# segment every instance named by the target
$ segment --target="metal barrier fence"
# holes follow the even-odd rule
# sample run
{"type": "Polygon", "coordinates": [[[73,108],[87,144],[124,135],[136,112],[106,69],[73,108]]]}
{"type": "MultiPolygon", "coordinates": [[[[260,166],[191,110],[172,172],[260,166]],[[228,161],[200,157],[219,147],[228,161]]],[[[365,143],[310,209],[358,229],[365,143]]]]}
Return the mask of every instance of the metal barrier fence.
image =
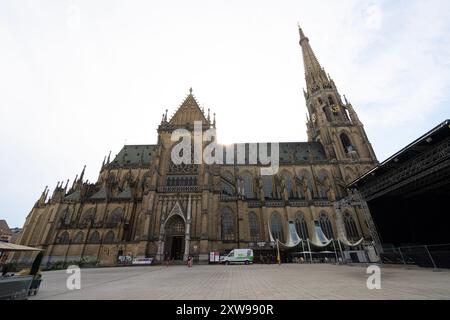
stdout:
{"type": "Polygon", "coordinates": [[[384,248],[381,257],[383,263],[395,264],[412,265],[437,269],[440,268],[450,268],[450,244],[445,244],[441,245],[432,245],[412,246],[384,248]]]}

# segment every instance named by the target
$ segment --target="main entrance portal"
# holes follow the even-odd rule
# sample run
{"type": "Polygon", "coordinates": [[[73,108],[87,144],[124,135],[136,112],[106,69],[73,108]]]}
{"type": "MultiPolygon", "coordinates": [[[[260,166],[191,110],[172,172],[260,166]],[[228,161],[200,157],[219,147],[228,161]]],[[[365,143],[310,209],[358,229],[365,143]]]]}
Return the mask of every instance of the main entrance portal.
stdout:
{"type": "Polygon", "coordinates": [[[177,236],[173,236],[172,238],[171,251],[170,253],[172,261],[173,260],[183,260],[183,256],[184,252],[183,251],[183,247],[184,237],[177,236]]]}
{"type": "Polygon", "coordinates": [[[185,224],[183,220],[179,215],[174,215],[168,222],[166,226],[166,237],[165,241],[166,245],[166,249],[169,253],[170,259],[175,260],[183,260],[184,256],[185,238],[185,224]]]}

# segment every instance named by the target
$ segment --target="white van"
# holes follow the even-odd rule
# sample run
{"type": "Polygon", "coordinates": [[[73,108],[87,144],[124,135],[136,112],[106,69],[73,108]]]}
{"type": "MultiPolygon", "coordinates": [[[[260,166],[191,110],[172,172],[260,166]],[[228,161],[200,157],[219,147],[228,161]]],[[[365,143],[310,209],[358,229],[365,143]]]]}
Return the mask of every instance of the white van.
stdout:
{"type": "Polygon", "coordinates": [[[237,263],[252,264],[253,262],[253,258],[254,258],[252,249],[233,249],[227,256],[221,257],[220,262],[226,264],[237,263]]]}

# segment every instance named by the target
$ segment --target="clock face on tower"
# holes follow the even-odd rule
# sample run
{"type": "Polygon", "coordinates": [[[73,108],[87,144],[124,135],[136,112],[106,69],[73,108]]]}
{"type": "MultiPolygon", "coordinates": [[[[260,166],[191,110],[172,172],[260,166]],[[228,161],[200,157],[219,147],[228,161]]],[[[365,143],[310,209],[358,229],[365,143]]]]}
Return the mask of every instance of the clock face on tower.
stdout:
{"type": "Polygon", "coordinates": [[[338,113],[339,111],[339,106],[333,106],[331,109],[333,113],[338,113]]]}

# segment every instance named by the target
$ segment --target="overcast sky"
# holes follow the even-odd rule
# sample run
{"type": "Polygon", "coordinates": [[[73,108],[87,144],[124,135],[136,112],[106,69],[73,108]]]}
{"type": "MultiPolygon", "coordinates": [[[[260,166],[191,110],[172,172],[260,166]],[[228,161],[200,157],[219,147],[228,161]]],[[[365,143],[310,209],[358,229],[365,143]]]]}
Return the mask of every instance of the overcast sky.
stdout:
{"type": "Polygon", "coordinates": [[[77,1],[1,0],[0,8],[0,219],[6,218],[10,226],[22,226],[26,216],[47,184],[53,190],[58,180],[72,179],[87,164],[87,179],[96,181],[103,158],[111,150],[114,157],[124,144],[155,144],[156,130],[165,109],[174,112],[192,87],[199,103],[217,113],[219,142],[306,141],[305,104],[302,89],[305,85],[297,25],[300,21],[320,62],[355,108],[364,124],[379,160],[383,160],[450,116],[450,0],[406,0],[376,1],[372,0],[268,1],[259,0],[123,1],[77,1]]]}

